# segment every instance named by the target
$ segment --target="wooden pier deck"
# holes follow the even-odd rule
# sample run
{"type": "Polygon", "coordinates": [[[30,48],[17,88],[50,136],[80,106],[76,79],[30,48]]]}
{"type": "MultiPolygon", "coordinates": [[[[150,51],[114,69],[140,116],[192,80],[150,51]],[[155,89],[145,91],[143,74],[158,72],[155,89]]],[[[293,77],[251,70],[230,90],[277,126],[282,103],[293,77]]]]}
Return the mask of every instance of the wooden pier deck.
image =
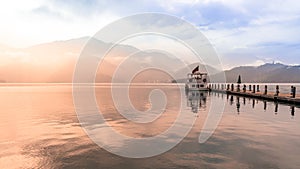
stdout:
{"type": "Polygon", "coordinates": [[[291,104],[300,105],[300,95],[296,95],[296,97],[294,98],[290,97],[292,96],[288,94],[280,94],[280,92],[278,96],[276,96],[274,92],[270,92],[267,94],[262,93],[264,92],[257,92],[253,93],[252,91],[248,91],[244,92],[245,91],[239,91],[239,92],[235,90],[234,91],[228,90],[216,89],[210,88],[210,91],[224,93],[246,97],[249,97],[264,100],[274,101],[291,104]]]}

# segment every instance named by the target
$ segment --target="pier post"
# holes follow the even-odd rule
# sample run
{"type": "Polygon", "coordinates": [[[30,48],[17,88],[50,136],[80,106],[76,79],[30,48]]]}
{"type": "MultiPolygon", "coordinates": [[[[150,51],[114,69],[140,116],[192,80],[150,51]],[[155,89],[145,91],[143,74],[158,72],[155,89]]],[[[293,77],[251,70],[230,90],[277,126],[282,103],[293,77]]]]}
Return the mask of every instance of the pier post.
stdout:
{"type": "Polygon", "coordinates": [[[295,98],[296,94],[296,87],[292,86],[291,87],[291,97],[294,98],[295,98]]]}
{"type": "Polygon", "coordinates": [[[260,87],[261,86],[257,85],[257,92],[260,92],[260,87]]]}
{"type": "Polygon", "coordinates": [[[241,80],[241,75],[238,76],[237,85],[237,92],[240,92],[240,88],[241,80]]]}
{"type": "Polygon", "coordinates": [[[253,89],[252,93],[255,93],[255,87],[257,86],[253,85],[253,89]]]}
{"type": "Polygon", "coordinates": [[[234,84],[231,84],[231,91],[234,91],[234,84]]]}
{"type": "Polygon", "coordinates": [[[250,84],[249,87],[249,91],[252,91],[251,86],[250,84]]]}
{"type": "Polygon", "coordinates": [[[278,96],[279,94],[279,85],[276,85],[276,91],[275,96],[278,96]]]}
{"type": "Polygon", "coordinates": [[[246,92],[246,85],[244,84],[243,88],[243,92],[246,92]]]}
{"type": "Polygon", "coordinates": [[[266,84],[265,87],[264,95],[267,95],[267,88],[268,88],[266,84]]]}

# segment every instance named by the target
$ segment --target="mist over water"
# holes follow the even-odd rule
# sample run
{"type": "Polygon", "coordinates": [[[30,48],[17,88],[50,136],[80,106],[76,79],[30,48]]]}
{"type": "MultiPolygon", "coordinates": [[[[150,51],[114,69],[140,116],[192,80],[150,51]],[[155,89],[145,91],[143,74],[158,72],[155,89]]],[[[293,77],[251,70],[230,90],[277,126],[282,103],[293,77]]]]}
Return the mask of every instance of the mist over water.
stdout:
{"type": "MultiPolygon", "coordinates": [[[[111,154],[94,143],[86,134],[79,124],[74,108],[72,94],[72,86],[68,84],[58,85],[41,84],[37,85],[10,86],[1,84],[0,91],[0,168],[212,168],[290,168],[295,169],[300,168],[299,154],[300,156],[300,121],[299,117],[300,108],[295,106],[263,101],[217,93],[187,93],[183,101],[185,106],[181,109],[184,113],[196,119],[195,124],[187,136],[176,147],[165,153],[151,158],[135,159],[125,158],[111,154]],[[216,131],[208,141],[202,144],[198,143],[199,134],[207,116],[210,106],[214,106],[214,101],[222,100],[226,102],[224,113],[216,131]]],[[[148,110],[151,104],[149,100],[149,92],[154,89],[160,89],[165,92],[168,102],[165,109],[160,117],[151,123],[140,124],[129,121],[117,112],[111,101],[109,93],[111,89],[108,85],[96,85],[95,88],[98,105],[106,120],[114,129],[121,133],[135,138],[150,137],[161,133],[171,126],[178,114],[177,110],[180,102],[176,85],[140,85],[132,86],[129,95],[134,107],[142,112],[148,110]]],[[[107,138],[114,147],[128,146],[129,142],[121,142],[112,138],[107,138]]],[[[101,127],[101,124],[90,124],[96,127],[101,127]]],[[[129,109],[125,106],[121,109],[125,111],[129,109]]],[[[105,133],[101,133],[105,137],[105,133]]]]}

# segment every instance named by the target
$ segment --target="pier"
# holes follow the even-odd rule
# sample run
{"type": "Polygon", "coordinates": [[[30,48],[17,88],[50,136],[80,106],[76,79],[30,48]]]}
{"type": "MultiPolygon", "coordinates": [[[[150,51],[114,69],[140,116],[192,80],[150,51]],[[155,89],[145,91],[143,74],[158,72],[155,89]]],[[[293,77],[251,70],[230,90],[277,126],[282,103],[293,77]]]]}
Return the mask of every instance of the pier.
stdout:
{"type": "Polygon", "coordinates": [[[247,86],[248,85],[232,84],[228,84],[210,83],[208,86],[209,90],[213,92],[226,93],[232,95],[254,98],[264,100],[286,103],[291,104],[300,105],[300,95],[296,93],[296,87],[292,86],[289,94],[285,93],[280,93],[280,87],[277,85],[275,89],[277,89],[276,90],[272,92],[268,91],[268,85],[263,85],[263,89],[260,88],[261,85],[257,84],[256,85],[252,84],[247,86]]]}

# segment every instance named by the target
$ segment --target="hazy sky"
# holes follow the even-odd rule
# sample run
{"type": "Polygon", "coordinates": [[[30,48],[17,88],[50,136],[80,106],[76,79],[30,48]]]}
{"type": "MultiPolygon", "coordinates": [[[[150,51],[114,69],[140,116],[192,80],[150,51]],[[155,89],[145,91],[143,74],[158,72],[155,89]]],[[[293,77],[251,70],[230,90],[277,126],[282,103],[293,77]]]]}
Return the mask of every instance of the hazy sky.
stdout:
{"type": "Polygon", "coordinates": [[[216,48],[224,63],[224,67],[227,68],[238,65],[258,65],[266,62],[279,61],[288,64],[300,64],[300,3],[294,0],[270,0],[266,1],[258,0],[173,0],[158,1],[154,0],[149,1],[141,0],[124,1],[116,0],[30,0],[23,1],[16,0],[0,1],[0,44],[16,47],[25,47],[36,44],[58,40],[63,40],[87,36],[91,36],[105,25],[117,19],[130,15],[143,12],[159,12],[174,15],[188,21],[197,26],[216,48]]]}

